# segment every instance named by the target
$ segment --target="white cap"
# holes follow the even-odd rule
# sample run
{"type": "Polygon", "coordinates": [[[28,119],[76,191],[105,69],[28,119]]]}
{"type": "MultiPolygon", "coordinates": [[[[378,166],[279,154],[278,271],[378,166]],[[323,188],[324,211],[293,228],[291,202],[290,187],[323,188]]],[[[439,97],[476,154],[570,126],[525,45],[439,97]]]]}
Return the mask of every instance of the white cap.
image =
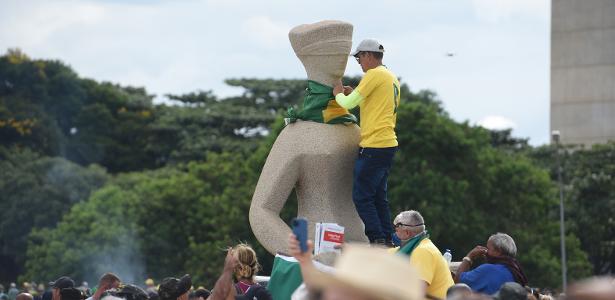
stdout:
{"type": "Polygon", "coordinates": [[[379,42],[374,39],[366,39],[362,41],[361,41],[354,51],[349,55],[351,56],[355,56],[360,52],[364,51],[369,52],[379,52],[383,53],[384,52],[384,48],[379,42]]]}

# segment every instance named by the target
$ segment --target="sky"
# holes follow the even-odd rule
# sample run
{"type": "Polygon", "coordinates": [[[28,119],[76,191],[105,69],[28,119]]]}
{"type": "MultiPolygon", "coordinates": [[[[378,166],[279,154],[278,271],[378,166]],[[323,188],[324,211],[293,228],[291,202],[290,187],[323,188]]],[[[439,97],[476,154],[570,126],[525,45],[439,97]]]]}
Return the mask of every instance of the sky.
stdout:
{"type": "MultiPolygon", "coordinates": [[[[292,50],[288,38],[288,31],[295,26],[325,20],[341,20],[354,24],[353,49],[363,38],[376,38],[386,48],[384,63],[414,91],[428,89],[437,93],[446,110],[453,119],[493,129],[512,128],[514,137],[529,138],[532,145],[547,144],[549,136],[550,0],[381,0],[375,1],[187,0],[0,0],[0,54],[11,48],[19,48],[29,56],[38,59],[58,59],[71,66],[81,77],[146,88],[149,93],[157,95],[156,101],[164,101],[164,94],[182,94],[203,90],[212,90],[219,98],[239,94],[243,90],[224,85],[224,79],[248,77],[255,78],[306,79],[306,73],[292,50]]],[[[363,75],[359,66],[351,57],[346,70],[346,76],[363,75]]]]}

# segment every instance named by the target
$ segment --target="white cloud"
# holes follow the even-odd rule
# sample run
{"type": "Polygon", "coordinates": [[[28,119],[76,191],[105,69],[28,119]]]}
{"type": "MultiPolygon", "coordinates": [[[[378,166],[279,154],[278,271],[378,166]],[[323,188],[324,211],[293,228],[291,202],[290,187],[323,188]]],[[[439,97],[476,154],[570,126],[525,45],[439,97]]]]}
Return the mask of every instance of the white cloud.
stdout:
{"type": "Polygon", "coordinates": [[[288,43],[288,38],[287,36],[291,26],[285,24],[274,22],[269,16],[258,16],[254,17],[251,17],[245,20],[242,25],[242,33],[247,36],[247,38],[262,47],[270,49],[277,48],[288,43]]]}
{"type": "Polygon", "coordinates": [[[19,3],[5,8],[11,13],[0,13],[0,36],[15,43],[16,47],[25,47],[38,46],[47,43],[52,35],[59,31],[72,27],[77,27],[94,24],[102,20],[106,12],[103,6],[93,3],[70,2],[58,3],[47,1],[39,1],[28,5],[19,3]]]}
{"type": "Polygon", "coordinates": [[[481,126],[491,130],[497,130],[514,129],[517,127],[516,123],[511,120],[507,118],[502,116],[493,115],[491,116],[486,116],[477,123],[481,126]]]}

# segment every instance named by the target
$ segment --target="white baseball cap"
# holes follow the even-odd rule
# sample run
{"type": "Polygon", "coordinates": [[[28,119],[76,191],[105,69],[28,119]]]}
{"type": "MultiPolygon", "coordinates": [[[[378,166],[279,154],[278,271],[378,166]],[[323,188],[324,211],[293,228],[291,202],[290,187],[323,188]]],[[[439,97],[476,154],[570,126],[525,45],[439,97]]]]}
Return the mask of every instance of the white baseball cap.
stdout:
{"type": "Polygon", "coordinates": [[[384,48],[377,40],[373,39],[366,39],[362,41],[361,41],[354,51],[349,55],[352,56],[356,56],[359,52],[363,51],[370,52],[379,52],[383,53],[384,52],[384,48]]]}

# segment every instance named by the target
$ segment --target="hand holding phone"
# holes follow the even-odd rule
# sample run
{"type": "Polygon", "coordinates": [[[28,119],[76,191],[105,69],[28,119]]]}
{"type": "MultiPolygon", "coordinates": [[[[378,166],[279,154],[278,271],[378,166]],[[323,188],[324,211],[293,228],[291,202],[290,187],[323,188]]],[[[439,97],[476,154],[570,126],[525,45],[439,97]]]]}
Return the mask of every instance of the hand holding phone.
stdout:
{"type": "Polygon", "coordinates": [[[294,218],[291,222],[293,234],[294,234],[299,242],[300,248],[302,253],[306,252],[308,248],[307,243],[308,232],[307,234],[308,225],[307,220],[303,218],[294,218]]]}

